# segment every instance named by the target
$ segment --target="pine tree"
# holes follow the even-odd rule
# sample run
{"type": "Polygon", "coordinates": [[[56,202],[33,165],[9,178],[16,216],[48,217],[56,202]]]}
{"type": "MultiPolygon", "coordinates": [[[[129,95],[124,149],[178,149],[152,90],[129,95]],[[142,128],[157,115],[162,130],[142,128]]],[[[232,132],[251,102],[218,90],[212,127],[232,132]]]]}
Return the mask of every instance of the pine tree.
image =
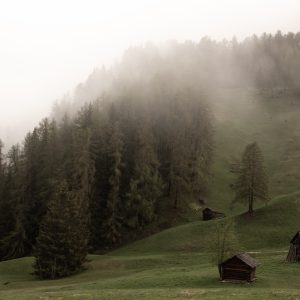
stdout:
{"type": "Polygon", "coordinates": [[[38,236],[39,225],[47,210],[47,206],[55,190],[55,184],[58,174],[58,168],[60,164],[57,153],[57,146],[58,142],[57,135],[57,129],[55,121],[51,122],[46,118],[40,122],[39,126],[34,129],[33,132],[28,134],[25,139],[23,155],[24,157],[24,179],[23,183],[24,195],[24,210],[26,234],[31,245],[34,246],[36,237],[38,236]]]}
{"type": "Polygon", "coordinates": [[[5,193],[3,196],[3,201],[4,207],[1,207],[6,210],[6,212],[1,223],[6,229],[6,231],[2,237],[0,237],[0,248],[1,256],[3,260],[21,257],[25,254],[28,253],[29,247],[24,227],[23,204],[22,168],[20,149],[18,145],[11,148],[7,155],[7,174],[5,184],[5,193]],[[11,224],[8,227],[7,224],[11,224]],[[6,225],[3,223],[7,222],[6,225]]]}
{"type": "Polygon", "coordinates": [[[234,202],[242,202],[248,204],[248,213],[251,214],[253,213],[253,207],[255,202],[259,200],[266,202],[269,200],[268,189],[268,185],[267,176],[264,167],[264,161],[262,153],[257,143],[252,143],[247,145],[242,156],[241,162],[237,168],[235,168],[235,172],[237,173],[238,177],[233,187],[236,192],[234,202]]]}
{"type": "Polygon", "coordinates": [[[80,221],[80,201],[74,197],[68,188],[66,181],[62,181],[50,202],[48,207],[48,211],[44,219],[41,224],[34,255],[35,257],[34,267],[36,275],[43,279],[55,279],[71,275],[81,270],[87,254],[86,250],[87,238],[83,241],[82,238],[82,225],[80,221]]]}
{"type": "MultiPolygon", "coordinates": [[[[5,169],[6,171],[6,165],[4,162],[4,156],[3,151],[4,145],[0,138],[0,208],[3,203],[4,195],[4,189],[6,178],[5,169]]],[[[0,219],[2,219],[2,216],[3,212],[4,211],[0,210],[1,216],[0,214],[0,219]]],[[[1,238],[1,227],[0,225],[0,240],[1,238]]]]}
{"type": "Polygon", "coordinates": [[[162,195],[163,182],[159,173],[159,163],[154,148],[154,137],[148,125],[144,124],[139,129],[137,136],[134,173],[130,183],[130,189],[127,195],[127,208],[128,212],[127,219],[127,224],[132,228],[137,229],[141,229],[155,219],[157,202],[162,195]]]}
{"type": "Polygon", "coordinates": [[[122,155],[123,145],[122,136],[120,131],[118,122],[116,122],[112,125],[108,148],[108,155],[110,162],[109,192],[106,203],[105,212],[105,218],[102,231],[103,237],[107,242],[108,245],[112,246],[117,244],[121,242],[122,236],[121,232],[122,224],[122,205],[120,195],[120,189],[122,170],[122,155]]]}
{"type": "Polygon", "coordinates": [[[4,156],[3,151],[4,145],[1,139],[0,140],[0,192],[1,194],[4,177],[4,156]]]}
{"type": "Polygon", "coordinates": [[[4,238],[0,240],[0,246],[1,260],[5,260],[19,258],[24,256],[28,251],[29,246],[27,242],[26,234],[23,225],[23,219],[22,219],[19,214],[18,216],[14,216],[15,222],[15,224],[14,229],[9,232],[4,238]]]}
{"type": "Polygon", "coordinates": [[[95,171],[95,164],[93,154],[91,150],[91,131],[88,127],[87,129],[76,129],[74,134],[73,155],[74,155],[73,168],[72,189],[77,191],[81,194],[82,198],[82,202],[86,203],[88,208],[90,202],[93,190],[94,179],[95,171]]]}
{"type": "Polygon", "coordinates": [[[89,241],[91,230],[91,206],[94,189],[95,177],[95,157],[93,149],[93,144],[92,129],[88,126],[92,126],[91,114],[92,110],[91,106],[87,106],[82,109],[77,120],[75,122],[75,128],[73,132],[73,146],[72,157],[73,161],[72,165],[73,175],[71,180],[72,194],[79,204],[79,210],[78,221],[81,225],[81,232],[82,236],[78,238],[83,242],[81,251],[86,251],[87,247],[87,243],[85,246],[85,237],[89,241]]]}
{"type": "Polygon", "coordinates": [[[34,245],[36,237],[38,233],[38,225],[41,221],[40,216],[40,202],[38,196],[38,192],[39,168],[43,167],[39,163],[39,156],[38,152],[39,142],[38,130],[39,129],[35,128],[32,133],[28,133],[25,138],[23,151],[24,161],[23,187],[24,191],[24,208],[25,226],[26,234],[31,245],[34,245]]]}

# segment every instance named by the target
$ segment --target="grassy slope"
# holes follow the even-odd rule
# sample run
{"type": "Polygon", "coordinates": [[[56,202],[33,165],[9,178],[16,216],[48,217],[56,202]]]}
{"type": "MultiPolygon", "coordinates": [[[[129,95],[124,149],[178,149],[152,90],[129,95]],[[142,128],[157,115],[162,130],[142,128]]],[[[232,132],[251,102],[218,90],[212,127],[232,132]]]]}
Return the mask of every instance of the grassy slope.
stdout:
{"type": "Polygon", "coordinates": [[[229,187],[232,177],[228,170],[229,165],[233,158],[238,157],[246,144],[255,139],[260,143],[266,157],[273,200],[268,206],[259,208],[251,220],[242,215],[233,216],[237,225],[237,234],[242,249],[257,251],[256,256],[261,263],[257,273],[258,279],[253,285],[223,284],[218,281],[217,268],[212,264],[209,243],[218,221],[203,222],[198,221],[169,229],[106,255],[100,256],[91,256],[87,271],[72,277],[56,281],[39,281],[30,275],[32,259],[27,258],[0,263],[0,299],[174,299],[300,299],[300,264],[286,264],[284,260],[291,236],[300,226],[299,215],[300,211],[299,192],[298,158],[300,146],[300,130],[299,105],[294,103],[287,106],[278,101],[270,103],[268,99],[258,102],[257,96],[248,92],[234,91],[229,93],[225,91],[216,96],[219,104],[215,106],[216,114],[216,157],[209,205],[234,215],[241,211],[243,207],[238,207],[231,213],[228,208],[233,195],[229,187]]]}
{"type": "MultiPolygon", "coordinates": [[[[257,209],[253,217],[250,218],[244,215],[240,215],[232,217],[235,221],[237,234],[241,248],[248,250],[270,250],[274,249],[279,250],[286,249],[292,236],[300,227],[300,203],[299,199],[300,193],[297,192],[276,198],[266,206],[257,209]]],[[[135,255],[135,253],[147,253],[151,254],[155,253],[184,252],[202,252],[207,253],[210,249],[209,245],[212,235],[215,230],[217,221],[203,222],[205,221],[197,221],[182,226],[174,227],[154,235],[146,239],[138,241],[114,252],[117,254],[135,255]]]]}
{"type": "Polygon", "coordinates": [[[225,284],[219,282],[216,266],[212,263],[209,242],[217,221],[204,222],[200,221],[172,228],[113,252],[109,255],[97,256],[90,256],[91,261],[88,266],[88,270],[73,277],[55,281],[39,281],[30,275],[32,259],[28,258],[0,263],[0,299],[160,299],[251,299],[255,297],[259,299],[297,299],[300,295],[300,268],[299,264],[287,264],[285,260],[291,234],[295,232],[299,219],[298,192],[275,200],[269,206],[258,209],[255,216],[250,220],[242,216],[231,217],[236,220],[239,241],[243,249],[255,251],[255,256],[261,264],[257,272],[258,279],[253,285],[243,284],[225,284]]]}
{"type": "MultiPolygon", "coordinates": [[[[244,148],[250,142],[257,141],[261,147],[265,157],[265,161],[270,181],[270,192],[273,197],[293,192],[299,190],[300,174],[299,170],[300,162],[300,101],[291,97],[271,99],[260,95],[253,91],[229,90],[224,90],[212,96],[214,104],[214,109],[216,117],[216,150],[213,168],[213,175],[210,190],[209,205],[216,209],[231,213],[229,210],[230,203],[234,195],[229,186],[234,180],[234,176],[229,172],[229,166],[235,159],[239,159],[244,148]]],[[[238,206],[233,213],[240,212],[242,208],[238,206]]]]}
{"type": "Polygon", "coordinates": [[[300,295],[300,284],[298,279],[300,274],[299,264],[286,264],[283,259],[283,253],[273,252],[266,252],[255,255],[261,264],[257,272],[258,280],[253,284],[225,284],[218,281],[216,267],[209,262],[205,254],[176,254],[133,256],[120,255],[108,256],[94,256],[89,270],[73,277],[56,281],[36,281],[24,271],[28,271],[31,262],[29,258],[0,264],[0,280],[1,286],[0,299],[255,299],[297,299],[300,295]],[[7,286],[1,283],[9,277],[10,282],[7,286]],[[14,269],[18,271],[18,275],[10,275],[14,269]]]}

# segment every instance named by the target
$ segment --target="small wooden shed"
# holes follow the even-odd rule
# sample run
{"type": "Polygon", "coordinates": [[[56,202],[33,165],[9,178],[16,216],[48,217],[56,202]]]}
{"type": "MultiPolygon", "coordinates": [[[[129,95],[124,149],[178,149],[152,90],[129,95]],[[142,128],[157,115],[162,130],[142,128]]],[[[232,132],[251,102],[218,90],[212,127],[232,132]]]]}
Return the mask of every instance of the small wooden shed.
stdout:
{"type": "Polygon", "coordinates": [[[289,262],[293,262],[300,261],[300,232],[298,231],[295,235],[290,242],[290,248],[287,257],[287,261],[289,262]]]}
{"type": "Polygon", "coordinates": [[[214,211],[209,208],[204,208],[202,212],[203,220],[207,221],[208,220],[223,218],[225,217],[225,214],[223,213],[214,211]]]}
{"type": "Polygon", "coordinates": [[[256,278],[255,274],[256,270],[256,268],[258,265],[257,261],[248,254],[246,253],[242,253],[234,256],[221,263],[220,268],[220,272],[221,280],[224,281],[238,281],[251,282],[255,280],[256,278]]]}

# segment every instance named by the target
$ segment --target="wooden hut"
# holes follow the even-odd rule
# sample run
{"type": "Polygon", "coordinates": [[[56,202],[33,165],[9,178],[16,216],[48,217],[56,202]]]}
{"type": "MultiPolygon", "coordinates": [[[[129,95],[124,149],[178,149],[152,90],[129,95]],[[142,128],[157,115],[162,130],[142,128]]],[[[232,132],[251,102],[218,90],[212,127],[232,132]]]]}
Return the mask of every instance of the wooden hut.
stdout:
{"type": "Polygon", "coordinates": [[[241,253],[243,254],[238,254],[228,259],[222,263],[221,262],[220,269],[220,276],[222,281],[238,281],[251,282],[255,280],[256,279],[255,274],[256,268],[258,265],[257,261],[248,254],[246,253],[241,253]]]}
{"type": "Polygon", "coordinates": [[[300,261],[300,232],[298,231],[295,235],[290,242],[290,248],[287,257],[287,261],[289,262],[293,262],[300,261]]]}
{"type": "Polygon", "coordinates": [[[223,218],[225,217],[225,214],[223,213],[214,211],[209,208],[205,208],[202,212],[203,220],[207,221],[208,220],[223,218]]]}

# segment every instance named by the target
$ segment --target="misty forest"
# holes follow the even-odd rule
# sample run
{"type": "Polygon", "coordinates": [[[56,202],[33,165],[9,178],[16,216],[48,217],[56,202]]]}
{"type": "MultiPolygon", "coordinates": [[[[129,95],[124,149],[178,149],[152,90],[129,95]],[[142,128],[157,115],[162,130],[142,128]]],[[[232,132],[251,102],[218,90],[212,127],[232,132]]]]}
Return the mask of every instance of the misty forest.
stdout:
{"type": "MultiPolygon", "coordinates": [[[[166,299],[165,288],[174,289],[167,295],[175,299],[197,299],[204,295],[217,299],[237,293],[244,293],[246,299],[254,294],[260,299],[272,299],[272,294],[265,286],[279,285],[284,299],[296,299],[300,292],[299,280],[300,266],[296,264],[283,264],[288,253],[290,241],[299,229],[299,151],[300,143],[298,114],[300,102],[300,33],[278,33],[255,35],[240,41],[236,39],[217,41],[204,36],[199,42],[171,40],[160,45],[149,42],[144,45],[128,48],[119,61],[109,68],[104,67],[94,70],[86,80],[54,104],[51,114],[43,119],[18,143],[9,148],[0,140],[0,260],[0,273],[10,275],[0,275],[0,285],[16,289],[12,273],[26,272],[16,281],[35,280],[32,287],[37,287],[44,280],[54,279],[65,280],[63,285],[66,289],[74,284],[81,284],[85,295],[90,281],[100,280],[96,285],[99,290],[106,290],[102,299],[166,299]],[[254,259],[247,254],[232,256],[246,251],[256,251],[255,259],[263,263],[257,269],[257,274],[233,273],[240,263],[256,270],[254,259]],[[220,285],[219,280],[234,279],[252,281],[256,275],[257,279],[253,284],[259,290],[250,291],[249,286],[237,285],[220,285]],[[295,282],[286,282],[275,272],[280,267],[283,275],[295,282]],[[204,294],[211,288],[217,288],[212,294],[204,294]],[[13,261],[20,261],[20,266],[13,265],[13,261]],[[161,283],[156,281],[162,271],[161,283]],[[133,278],[135,272],[141,275],[133,278]]],[[[68,296],[63,290],[56,291],[50,280],[46,288],[53,292],[53,297],[68,296]]],[[[79,299],[96,299],[97,290],[79,299]]],[[[27,299],[38,299],[39,293],[30,292],[27,299]]],[[[297,248],[288,254],[298,260],[297,248]]]]}

